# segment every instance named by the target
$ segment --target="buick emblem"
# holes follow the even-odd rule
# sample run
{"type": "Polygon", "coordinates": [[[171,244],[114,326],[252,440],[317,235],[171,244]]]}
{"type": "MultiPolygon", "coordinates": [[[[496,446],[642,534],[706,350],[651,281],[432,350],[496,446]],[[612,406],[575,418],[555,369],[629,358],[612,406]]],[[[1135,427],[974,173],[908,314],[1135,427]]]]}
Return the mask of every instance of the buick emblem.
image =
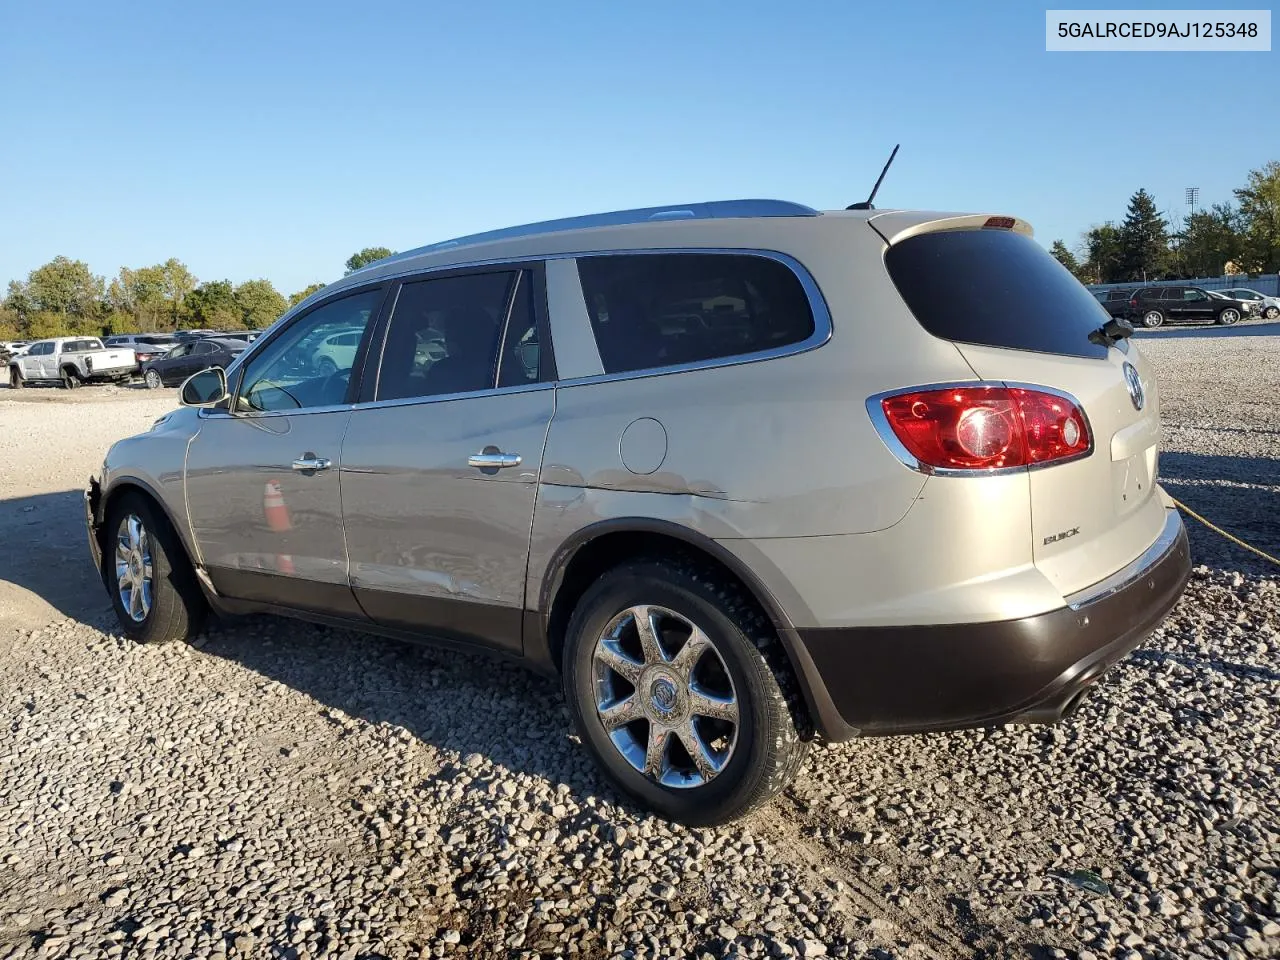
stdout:
{"type": "Polygon", "coordinates": [[[1140,411],[1145,407],[1145,392],[1139,375],[1135,367],[1130,362],[1125,362],[1123,366],[1123,372],[1130,397],[1135,410],[1140,411]]]}
{"type": "Polygon", "coordinates": [[[652,704],[657,712],[664,715],[671,713],[676,705],[677,695],[675,685],[667,677],[661,677],[652,684],[650,692],[652,704]]]}

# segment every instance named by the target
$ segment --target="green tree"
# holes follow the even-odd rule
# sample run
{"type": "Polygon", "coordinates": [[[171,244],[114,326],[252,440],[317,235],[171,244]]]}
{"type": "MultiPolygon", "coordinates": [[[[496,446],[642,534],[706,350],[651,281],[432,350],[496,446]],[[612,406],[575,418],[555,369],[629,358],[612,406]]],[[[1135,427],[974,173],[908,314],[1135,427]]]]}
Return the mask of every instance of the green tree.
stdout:
{"type": "Polygon", "coordinates": [[[1243,241],[1245,265],[1252,272],[1270,273],[1280,271],[1280,161],[1270,161],[1262,169],[1249,171],[1246,187],[1233,191],[1240,205],[1240,215],[1243,222],[1243,241]]]}
{"type": "Polygon", "coordinates": [[[196,285],[195,278],[184,264],[175,258],[171,258],[164,263],[136,269],[122,268],[107,290],[106,298],[111,310],[133,314],[142,330],[160,330],[176,328],[183,314],[183,303],[196,285]]]}
{"type": "Polygon", "coordinates": [[[268,326],[282,314],[287,307],[287,301],[267,279],[248,280],[236,287],[234,293],[235,299],[241,310],[244,325],[250,329],[262,329],[268,326]]]}
{"type": "Polygon", "coordinates": [[[105,335],[113,335],[144,332],[135,314],[114,309],[103,321],[103,331],[105,335]]]}
{"type": "Polygon", "coordinates": [[[190,292],[184,299],[182,311],[182,322],[189,327],[220,330],[244,329],[243,310],[235,295],[234,287],[229,280],[203,282],[190,292]]]}
{"type": "Polygon", "coordinates": [[[1050,253],[1056,259],[1078,279],[1083,279],[1084,275],[1082,266],[1073,252],[1068,248],[1062,240],[1058,239],[1051,246],[1050,253]]]}
{"type": "Polygon", "coordinates": [[[345,265],[347,274],[352,273],[376,261],[393,255],[395,252],[385,247],[366,247],[349,257],[345,265]]]}
{"type": "Polygon", "coordinates": [[[8,307],[0,307],[0,340],[15,340],[21,338],[21,318],[16,310],[8,307]]]}
{"type": "Polygon", "coordinates": [[[64,336],[85,335],[97,336],[101,334],[101,327],[95,318],[80,317],[75,314],[44,310],[34,312],[27,317],[23,336],[29,339],[41,339],[64,336]]]}
{"type": "Polygon", "coordinates": [[[1180,275],[1189,278],[1223,276],[1227,263],[1242,259],[1244,242],[1239,226],[1239,217],[1229,204],[1218,204],[1206,211],[1198,211],[1186,217],[1176,254],[1180,275]]]}
{"type": "Polygon", "coordinates": [[[1158,211],[1153,197],[1143,189],[1139,189],[1130,199],[1125,220],[1120,228],[1121,252],[1120,272],[1123,280],[1143,281],[1160,276],[1166,268],[1169,252],[1168,225],[1158,211]]]}
{"type": "Polygon", "coordinates": [[[324,283],[318,282],[310,285],[305,288],[290,295],[288,299],[288,306],[291,308],[314,293],[325,287],[324,283]]]}
{"type": "Polygon", "coordinates": [[[1084,236],[1082,245],[1085,255],[1085,259],[1082,270],[1089,283],[1109,283],[1121,280],[1122,245],[1119,229],[1109,223],[1090,228],[1084,236]]]}
{"type": "Polygon", "coordinates": [[[20,319],[33,311],[26,285],[18,280],[11,280],[8,284],[7,293],[3,303],[5,309],[13,311],[20,319]]]}
{"type": "Polygon", "coordinates": [[[5,304],[25,315],[45,312],[93,319],[99,315],[104,291],[103,277],[94,275],[86,263],[72,260],[64,256],[59,257],[31,271],[25,283],[11,282],[5,304]]]}

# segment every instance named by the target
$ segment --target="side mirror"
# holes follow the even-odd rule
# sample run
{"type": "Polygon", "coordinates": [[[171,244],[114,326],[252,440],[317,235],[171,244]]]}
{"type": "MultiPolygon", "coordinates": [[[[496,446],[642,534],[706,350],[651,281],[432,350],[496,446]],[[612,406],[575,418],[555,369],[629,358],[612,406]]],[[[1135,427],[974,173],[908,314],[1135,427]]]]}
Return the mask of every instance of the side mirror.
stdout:
{"type": "Polygon", "coordinates": [[[228,391],[225,371],[219,367],[212,367],[194,374],[183,383],[180,393],[180,403],[185,406],[201,407],[214,405],[227,399],[228,391]]]}

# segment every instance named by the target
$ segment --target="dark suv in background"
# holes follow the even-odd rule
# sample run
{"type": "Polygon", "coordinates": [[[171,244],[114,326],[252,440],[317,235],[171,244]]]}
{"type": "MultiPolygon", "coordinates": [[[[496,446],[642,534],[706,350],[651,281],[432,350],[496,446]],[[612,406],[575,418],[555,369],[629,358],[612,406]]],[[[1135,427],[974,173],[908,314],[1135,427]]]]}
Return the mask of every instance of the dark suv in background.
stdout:
{"type": "Polygon", "coordinates": [[[1103,291],[1094,294],[1101,304],[1111,317],[1124,319],[1128,317],[1131,299],[1134,293],[1133,288],[1122,288],[1103,291]]]}
{"type": "Polygon", "coordinates": [[[1249,311],[1240,301],[1211,293],[1199,287],[1191,286],[1171,285],[1146,287],[1136,290],[1129,301],[1127,314],[1130,319],[1148,328],[1161,327],[1164,323],[1195,322],[1229,325],[1236,323],[1249,311]]]}

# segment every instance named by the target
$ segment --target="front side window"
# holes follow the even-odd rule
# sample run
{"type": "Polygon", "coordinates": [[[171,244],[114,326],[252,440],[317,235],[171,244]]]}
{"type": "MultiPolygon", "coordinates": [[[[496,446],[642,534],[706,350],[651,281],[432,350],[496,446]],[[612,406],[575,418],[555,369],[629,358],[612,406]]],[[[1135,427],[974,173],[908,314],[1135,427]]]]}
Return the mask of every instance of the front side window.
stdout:
{"type": "Polygon", "coordinates": [[[355,334],[357,343],[367,328],[382,298],[382,289],[374,289],[329,301],[296,320],[245,365],[234,409],[238,412],[290,411],[341,404],[345,401],[356,349],[336,350],[326,342],[336,334],[355,334]]]}
{"type": "Polygon", "coordinates": [[[772,259],[746,254],[681,253],[590,256],[577,259],[584,297],[605,373],[617,373],[743,356],[802,342],[814,334],[815,324],[810,304],[800,281],[788,267],[772,259]]]}
{"type": "Polygon", "coordinates": [[[375,400],[422,398],[494,388],[500,344],[518,271],[460,275],[405,283],[400,289],[384,341],[375,400]]]}

